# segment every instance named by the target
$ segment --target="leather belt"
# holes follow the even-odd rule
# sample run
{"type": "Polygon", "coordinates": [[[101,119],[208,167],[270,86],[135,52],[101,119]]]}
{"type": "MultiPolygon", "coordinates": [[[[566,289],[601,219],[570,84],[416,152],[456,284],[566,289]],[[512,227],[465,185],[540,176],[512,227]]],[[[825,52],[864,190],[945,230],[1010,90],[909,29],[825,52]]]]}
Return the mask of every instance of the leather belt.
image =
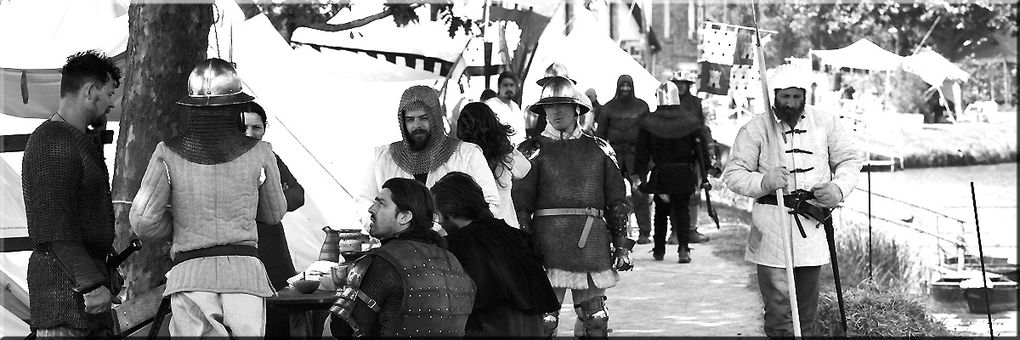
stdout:
{"type": "Polygon", "coordinates": [[[534,212],[534,216],[538,217],[547,216],[553,216],[574,215],[587,216],[584,228],[581,234],[577,245],[580,248],[584,248],[586,244],[594,219],[603,217],[603,210],[592,208],[554,208],[552,209],[540,209],[534,212]]]}
{"type": "Polygon", "coordinates": [[[175,266],[188,260],[205,257],[224,256],[243,256],[258,257],[258,251],[256,247],[244,245],[219,245],[205,248],[182,252],[175,255],[172,261],[172,265],[175,266]]]}
{"type": "MultiPolygon", "coordinates": [[[[806,238],[807,236],[798,215],[814,219],[821,224],[831,223],[831,211],[819,207],[807,202],[808,199],[813,199],[814,197],[812,193],[802,190],[798,190],[793,194],[784,195],[784,202],[786,207],[790,209],[789,214],[793,215],[794,218],[802,237],[806,238]]],[[[756,199],[757,204],[778,205],[777,198],[775,195],[767,195],[756,199]]]]}

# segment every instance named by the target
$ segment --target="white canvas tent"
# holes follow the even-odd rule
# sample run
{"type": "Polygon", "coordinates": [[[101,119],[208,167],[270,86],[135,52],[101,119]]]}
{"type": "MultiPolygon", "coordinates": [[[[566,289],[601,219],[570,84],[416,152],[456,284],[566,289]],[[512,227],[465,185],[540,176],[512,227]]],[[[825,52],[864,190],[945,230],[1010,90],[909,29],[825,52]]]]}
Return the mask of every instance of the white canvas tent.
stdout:
{"type": "Polygon", "coordinates": [[[842,48],[829,50],[810,50],[808,55],[813,55],[819,58],[823,64],[830,65],[837,68],[846,68],[862,70],[881,71],[893,71],[899,68],[904,58],[886,50],[866,39],[862,38],[852,44],[842,48]]]}
{"type": "Polygon", "coordinates": [[[647,103],[654,111],[655,99],[655,90],[660,83],[635,60],[615,43],[599,26],[594,15],[583,8],[577,8],[572,21],[573,29],[569,35],[564,36],[562,16],[557,13],[544,32],[538,43],[538,48],[522,86],[522,106],[527,106],[537,101],[542,88],[534,82],[544,76],[545,69],[553,62],[562,63],[567,69],[570,77],[577,81],[579,92],[591,88],[595,90],[601,103],[606,103],[615,95],[617,80],[620,75],[627,74],[633,78],[635,95],[647,103]]]}
{"type": "Polygon", "coordinates": [[[936,52],[926,48],[915,54],[904,58],[902,65],[904,70],[915,74],[922,78],[926,83],[935,86],[942,86],[944,81],[948,80],[956,82],[966,82],[969,78],[969,74],[936,52]]]}
{"type": "MultiPolygon", "coordinates": [[[[436,75],[351,53],[343,54],[291,49],[265,17],[260,15],[246,21],[234,1],[220,0],[215,7],[223,19],[216,24],[220,32],[218,40],[210,33],[210,56],[216,56],[216,43],[224,55],[230,50],[246,87],[271,116],[265,138],[288,165],[306,192],[306,206],[285,216],[284,221],[289,244],[296,267],[303,269],[316,259],[324,237],[321,227],[360,229],[358,214],[348,193],[355,194],[370,153],[374,146],[387,144],[400,138],[396,116],[396,106],[402,91],[413,84],[434,85],[443,83],[436,75]],[[233,39],[224,38],[230,30],[233,39]]],[[[20,83],[12,96],[7,84],[21,82],[7,79],[12,75],[4,72],[0,114],[0,134],[30,133],[45,118],[55,112],[59,74],[43,83],[28,78],[29,88],[50,86],[40,93],[52,96],[33,95],[30,102],[41,104],[33,111],[11,111],[12,101],[21,102],[20,83]],[[32,119],[18,118],[14,115],[36,117],[32,119]]],[[[45,19],[57,12],[69,16],[88,16],[92,11],[60,10],[61,6],[76,8],[81,2],[73,0],[48,2],[48,6],[12,7],[26,0],[0,3],[0,16],[16,21],[0,21],[0,41],[10,41],[11,27],[30,31],[38,22],[53,23],[45,19]]],[[[41,53],[52,57],[42,58],[27,71],[58,70],[68,55],[79,49],[100,48],[115,56],[117,48],[103,49],[109,41],[127,41],[126,15],[110,18],[97,15],[91,18],[74,18],[89,22],[113,22],[110,26],[122,25],[121,35],[84,35],[71,51],[66,48],[41,53]]],[[[0,254],[0,266],[2,283],[13,282],[12,288],[27,292],[25,281],[28,252],[0,254]]],[[[10,164],[14,174],[1,172],[2,198],[14,202],[21,202],[20,177],[20,153],[4,153],[0,158],[10,164]],[[8,183],[18,184],[16,189],[8,183]]],[[[3,201],[3,223],[16,225],[15,236],[25,236],[23,207],[3,201]]],[[[5,325],[0,332],[0,336],[24,336],[26,327],[5,325]]],[[[20,318],[16,304],[0,301],[5,309],[20,318]]],[[[20,305],[28,306],[27,295],[12,294],[20,305]]],[[[5,71],[29,66],[0,62],[5,71]]],[[[114,155],[115,145],[106,145],[106,155],[114,155]]],[[[119,124],[111,122],[109,128],[116,133],[119,124]]],[[[112,170],[114,157],[107,157],[108,167],[112,170]]],[[[3,53],[6,58],[19,53],[3,53]]],[[[63,29],[82,27],[64,25],[63,29]]]]}

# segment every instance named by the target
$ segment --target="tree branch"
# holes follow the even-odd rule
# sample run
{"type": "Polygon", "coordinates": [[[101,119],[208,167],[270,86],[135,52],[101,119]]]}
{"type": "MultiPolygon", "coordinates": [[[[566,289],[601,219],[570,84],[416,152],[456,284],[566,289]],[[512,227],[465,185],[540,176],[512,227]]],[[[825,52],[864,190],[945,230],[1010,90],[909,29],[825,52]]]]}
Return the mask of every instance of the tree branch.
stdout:
{"type": "MultiPolygon", "coordinates": [[[[394,13],[390,7],[381,12],[359,19],[353,20],[349,22],[337,25],[325,23],[309,23],[300,26],[329,32],[334,32],[347,30],[363,26],[380,19],[390,16],[394,13]]],[[[411,10],[416,9],[423,4],[416,4],[411,6],[411,10]]]]}

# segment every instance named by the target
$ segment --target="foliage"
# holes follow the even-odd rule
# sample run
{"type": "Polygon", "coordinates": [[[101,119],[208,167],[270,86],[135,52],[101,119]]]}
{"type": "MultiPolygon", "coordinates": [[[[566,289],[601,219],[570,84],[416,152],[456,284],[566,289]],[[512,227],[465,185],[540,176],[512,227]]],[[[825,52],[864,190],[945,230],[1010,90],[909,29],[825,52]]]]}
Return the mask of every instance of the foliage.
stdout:
{"type": "Polygon", "coordinates": [[[452,1],[406,1],[402,3],[388,3],[383,5],[380,12],[371,16],[343,24],[331,25],[326,23],[342,10],[351,6],[349,2],[340,2],[321,0],[314,2],[303,0],[285,0],[278,2],[267,3],[262,2],[243,4],[241,8],[255,6],[255,11],[265,14],[284,38],[289,42],[294,31],[300,27],[327,28],[334,31],[341,31],[361,26],[389,16],[398,27],[416,23],[420,20],[416,10],[420,6],[429,5],[433,21],[440,17],[449,27],[450,38],[454,36],[458,30],[464,30],[465,34],[469,34],[481,23],[454,15],[452,1]]]}
{"type": "MultiPolygon", "coordinates": [[[[942,322],[933,317],[932,312],[920,296],[887,289],[883,284],[867,281],[845,290],[844,295],[847,323],[847,336],[878,337],[915,337],[952,336],[950,332],[942,322]]],[[[826,292],[819,295],[816,330],[823,336],[842,336],[840,316],[836,297],[833,292],[826,292]]]]}
{"type": "MultiPolygon", "coordinates": [[[[943,1],[927,1],[910,4],[893,1],[865,1],[844,3],[772,2],[758,7],[759,28],[779,31],[765,49],[768,65],[773,66],[783,63],[786,57],[802,57],[811,49],[832,49],[844,47],[861,38],[866,38],[900,55],[910,55],[936,21],[933,31],[924,43],[952,61],[958,61],[974,53],[980,42],[991,38],[993,33],[1004,32],[1010,37],[1017,38],[1017,3],[999,3],[987,0],[962,3],[943,1]]],[[[730,4],[726,6],[708,5],[705,9],[705,20],[748,26],[754,25],[750,6],[743,4],[730,4]]]]}
{"type": "Polygon", "coordinates": [[[964,103],[972,103],[976,101],[985,101],[994,99],[997,104],[1007,103],[1013,106],[1017,106],[1017,82],[1016,63],[1004,65],[1000,62],[987,62],[967,59],[958,65],[971,76],[962,86],[964,103]],[[1004,83],[1008,83],[1008,87],[1004,83]]]}

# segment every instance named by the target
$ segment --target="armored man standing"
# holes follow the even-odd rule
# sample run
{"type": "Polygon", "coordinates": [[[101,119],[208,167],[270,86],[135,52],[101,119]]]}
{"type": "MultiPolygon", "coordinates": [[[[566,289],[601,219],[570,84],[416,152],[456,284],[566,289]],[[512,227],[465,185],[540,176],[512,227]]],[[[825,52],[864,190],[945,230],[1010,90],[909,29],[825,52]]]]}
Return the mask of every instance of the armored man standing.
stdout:
{"type": "MultiPolygon", "coordinates": [[[[571,290],[579,325],[575,329],[575,336],[607,336],[609,316],[605,308],[605,290],[616,285],[619,279],[617,270],[631,270],[630,250],[635,242],[627,238],[627,226],[631,210],[626,197],[627,187],[612,154],[610,145],[603,140],[583,133],[577,122],[580,115],[590,111],[590,107],[582,101],[571,80],[561,76],[543,78],[543,89],[538,102],[530,107],[533,112],[545,115],[549,123],[541,134],[522,143],[520,149],[532,161],[532,170],[513,187],[513,199],[517,206],[519,219],[523,229],[531,231],[537,245],[544,256],[543,263],[558,299],[562,302],[567,289],[571,290]]],[[[545,314],[544,321],[548,336],[556,335],[559,311],[545,314]]]]}

